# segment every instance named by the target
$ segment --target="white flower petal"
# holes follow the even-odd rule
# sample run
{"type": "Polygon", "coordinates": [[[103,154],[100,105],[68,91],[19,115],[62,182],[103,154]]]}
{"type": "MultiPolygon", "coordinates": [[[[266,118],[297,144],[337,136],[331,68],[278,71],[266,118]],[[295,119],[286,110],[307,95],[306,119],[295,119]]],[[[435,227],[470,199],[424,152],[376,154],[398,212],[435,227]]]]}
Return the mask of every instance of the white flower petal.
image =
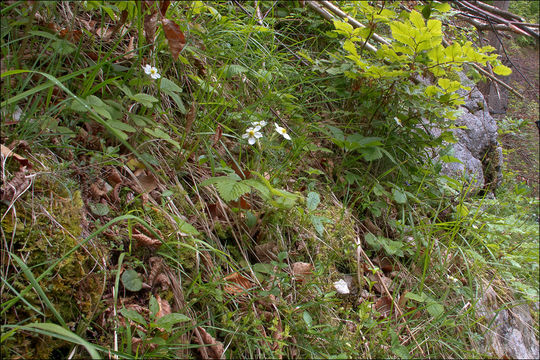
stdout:
{"type": "Polygon", "coordinates": [[[253,137],[251,137],[248,139],[248,143],[251,145],[253,145],[256,141],[257,140],[253,137]]]}
{"type": "Polygon", "coordinates": [[[261,138],[263,136],[262,133],[258,132],[257,131],[254,135],[255,138],[261,138]]]}
{"type": "Polygon", "coordinates": [[[246,133],[242,135],[242,138],[246,138],[250,136],[248,135],[250,134],[246,133]]]}
{"type": "Polygon", "coordinates": [[[150,75],[152,70],[152,69],[151,65],[148,64],[143,67],[143,68],[146,74],[150,75]]]}
{"type": "Polygon", "coordinates": [[[284,133],[282,134],[285,139],[290,140],[291,140],[291,137],[286,133],[284,133]]]}

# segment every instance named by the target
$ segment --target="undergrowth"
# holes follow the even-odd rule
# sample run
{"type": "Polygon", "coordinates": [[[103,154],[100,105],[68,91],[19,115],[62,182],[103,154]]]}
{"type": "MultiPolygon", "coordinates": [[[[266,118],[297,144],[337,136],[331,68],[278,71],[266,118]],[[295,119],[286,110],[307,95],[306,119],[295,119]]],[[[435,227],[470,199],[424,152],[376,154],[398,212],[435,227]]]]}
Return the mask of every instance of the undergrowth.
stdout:
{"type": "Polygon", "coordinates": [[[442,163],[456,161],[451,155],[435,158],[432,150],[455,142],[450,128],[467,91],[456,72],[470,70],[468,63],[491,64],[497,73],[507,71],[489,47],[478,49],[464,37],[445,47],[441,40],[451,14],[449,6],[437,4],[428,21],[417,11],[393,4],[352,3],[343,8],[369,27],[355,29],[346,21],[327,22],[298,2],[178,2],[8,2],[1,4],[2,138],[2,358],[114,357],[119,358],[303,358],[476,357],[486,355],[476,345],[488,328],[475,306],[488,284],[496,284],[501,308],[512,301],[538,302],[538,200],[529,196],[527,187],[506,176],[494,195],[441,174],[442,163]],[[389,40],[374,54],[367,45],[375,29],[389,40]],[[441,130],[436,138],[431,127],[441,130]]]}

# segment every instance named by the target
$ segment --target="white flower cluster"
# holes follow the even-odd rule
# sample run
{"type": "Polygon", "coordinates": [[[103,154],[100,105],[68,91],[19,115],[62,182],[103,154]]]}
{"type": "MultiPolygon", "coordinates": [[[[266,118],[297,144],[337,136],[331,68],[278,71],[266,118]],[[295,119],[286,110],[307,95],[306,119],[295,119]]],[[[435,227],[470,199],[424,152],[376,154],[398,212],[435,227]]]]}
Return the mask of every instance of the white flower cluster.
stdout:
{"type": "MultiPolygon", "coordinates": [[[[250,145],[255,144],[257,140],[263,136],[261,129],[267,125],[267,121],[261,120],[263,121],[252,122],[251,124],[252,126],[246,129],[245,134],[242,135],[242,138],[246,139],[247,138],[250,145]]],[[[292,140],[286,129],[282,127],[275,123],[275,130],[287,140],[292,140]]]]}

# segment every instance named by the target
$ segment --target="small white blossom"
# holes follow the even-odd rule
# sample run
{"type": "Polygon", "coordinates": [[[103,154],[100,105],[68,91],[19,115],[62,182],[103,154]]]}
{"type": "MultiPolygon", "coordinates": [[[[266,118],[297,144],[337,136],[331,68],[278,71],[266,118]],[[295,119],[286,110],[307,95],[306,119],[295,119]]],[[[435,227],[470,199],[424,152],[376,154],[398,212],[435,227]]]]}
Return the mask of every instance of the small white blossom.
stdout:
{"type": "Polygon", "coordinates": [[[334,287],[339,294],[349,294],[350,292],[350,291],[346,282],[342,279],[339,280],[333,283],[334,287]]]}
{"type": "Polygon", "coordinates": [[[459,281],[458,279],[450,275],[447,275],[447,278],[455,283],[458,283],[459,281]]]}
{"type": "Polygon", "coordinates": [[[247,129],[246,128],[246,133],[242,135],[242,138],[248,138],[248,142],[251,146],[255,143],[257,139],[261,138],[263,136],[262,134],[259,130],[261,129],[260,126],[254,126],[256,127],[251,127],[247,129]]]}
{"type": "Polygon", "coordinates": [[[267,122],[263,120],[259,121],[253,122],[251,124],[254,126],[260,126],[258,127],[262,128],[267,125],[267,122]]]}
{"type": "Polygon", "coordinates": [[[401,127],[403,126],[401,121],[398,117],[394,117],[394,119],[397,125],[401,127]]]}
{"type": "Polygon", "coordinates": [[[275,124],[276,130],[278,133],[282,135],[285,139],[290,140],[291,140],[291,138],[287,132],[287,130],[285,128],[281,127],[277,124],[275,124]]]}
{"type": "Polygon", "coordinates": [[[152,79],[158,79],[162,76],[158,73],[157,68],[151,66],[151,65],[148,64],[143,67],[143,68],[146,74],[150,75],[152,79]]]}

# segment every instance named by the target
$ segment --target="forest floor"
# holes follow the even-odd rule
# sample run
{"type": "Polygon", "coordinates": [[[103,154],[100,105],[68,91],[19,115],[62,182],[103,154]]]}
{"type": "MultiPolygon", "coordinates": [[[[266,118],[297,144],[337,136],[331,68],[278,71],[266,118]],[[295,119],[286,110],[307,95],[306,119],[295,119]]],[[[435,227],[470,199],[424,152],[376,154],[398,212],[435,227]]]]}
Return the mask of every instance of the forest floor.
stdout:
{"type": "Polygon", "coordinates": [[[524,182],[533,190],[531,196],[539,198],[539,136],[540,132],[535,122],[539,119],[539,61],[538,46],[520,47],[507,43],[506,45],[513,64],[519,71],[514,70],[510,77],[510,85],[524,95],[525,99],[519,99],[516,95],[510,94],[507,114],[502,116],[499,122],[501,136],[500,141],[505,150],[505,167],[516,176],[516,180],[524,182]],[[504,121],[516,124],[508,133],[504,133],[504,121]],[[519,119],[525,120],[521,123],[519,119]]]}

